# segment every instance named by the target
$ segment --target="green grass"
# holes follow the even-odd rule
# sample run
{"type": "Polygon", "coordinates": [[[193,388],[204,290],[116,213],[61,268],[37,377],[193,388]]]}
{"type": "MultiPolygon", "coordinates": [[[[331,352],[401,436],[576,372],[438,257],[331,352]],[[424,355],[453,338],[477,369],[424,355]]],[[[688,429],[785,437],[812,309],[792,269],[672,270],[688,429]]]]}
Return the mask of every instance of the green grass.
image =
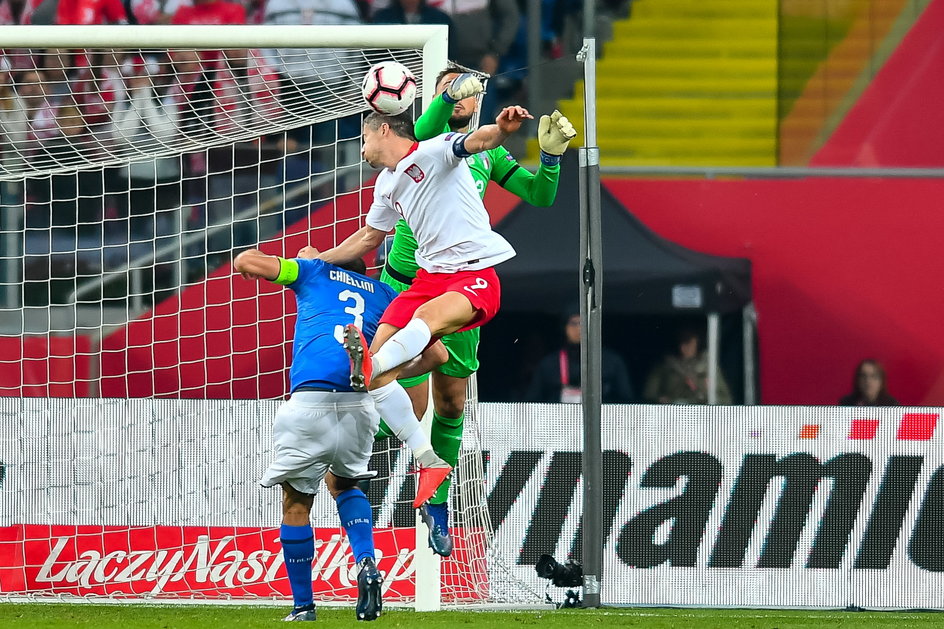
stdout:
{"type": "MultiPolygon", "coordinates": [[[[935,613],[899,612],[819,612],[766,610],[644,609],[611,608],[596,610],[563,610],[482,612],[478,611],[447,611],[436,613],[418,613],[402,610],[388,610],[371,628],[394,627],[425,629],[455,629],[497,627],[540,627],[544,629],[579,629],[593,627],[638,627],[648,629],[811,629],[827,626],[831,629],[890,629],[935,628],[944,626],[944,615],[935,613]]],[[[32,629],[70,627],[86,627],[98,629],[238,629],[274,626],[287,612],[287,608],[222,606],[180,606],[61,604],[8,604],[0,604],[0,628],[32,629]]],[[[321,608],[317,628],[351,627],[357,624],[351,608],[321,608]]]]}

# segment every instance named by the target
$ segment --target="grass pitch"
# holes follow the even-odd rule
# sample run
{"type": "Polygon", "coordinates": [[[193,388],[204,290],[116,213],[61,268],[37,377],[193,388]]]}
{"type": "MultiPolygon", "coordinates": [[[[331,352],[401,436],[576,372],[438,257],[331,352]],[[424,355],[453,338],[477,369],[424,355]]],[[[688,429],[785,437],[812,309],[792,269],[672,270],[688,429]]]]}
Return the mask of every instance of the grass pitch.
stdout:
{"type": "MultiPolygon", "coordinates": [[[[824,627],[831,629],[935,629],[944,626],[944,614],[909,612],[827,612],[756,610],[606,608],[597,610],[490,611],[447,611],[435,613],[419,613],[403,610],[390,610],[365,628],[467,629],[501,627],[540,627],[544,629],[570,629],[622,627],[638,627],[648,629],[808,629],[824,627]]],[[[58,604],[0,604],[0,629],[29,629],[75,627],[102,629],[233,629],[272,628],[288,612],[288,608],[225,606],[181,606],[58,604]]],[[[324,629],[358,626],[352,608],[319,608],[317,626],[324,629]]]]}

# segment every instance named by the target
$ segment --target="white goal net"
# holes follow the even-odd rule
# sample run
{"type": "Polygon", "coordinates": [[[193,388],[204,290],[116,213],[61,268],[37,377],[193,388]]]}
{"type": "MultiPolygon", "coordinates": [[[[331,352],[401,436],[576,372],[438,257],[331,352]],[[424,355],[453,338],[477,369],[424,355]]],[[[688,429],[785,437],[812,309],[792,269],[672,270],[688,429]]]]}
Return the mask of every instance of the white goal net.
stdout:
{"type": "MultiPolygon", "coordinates": [[[[282,288],[243,280],[232,272],[231,257],[248,246],[291,257],[303,246],[331,247],[361,226],[374,175],[360,160],[361,77],[374,62],[395,59],[413,70],[428,101],[435,75],[445,64],[445,29],[438,27],[0,27],[5,48],[0,62],[0,459],[0,596],[284,600],[289,592],[278,543],[279,495],[255,484],[269,457],[271,419],[286,393],[295,302],[282,288]]],[[[510,578],[492,544],[474,405],[467,414],[465,447],[451,494],[456,552],[438,567],[443,603],[485,603],[529,600],[533,595],[510,578]]],[[[376,538],[388,601],[410,603],[417,597],[418,552],[407,451],[389,440],[378,442],[372,464],[381,473],[367,491],[375,510],[376,538]]],[[[314,503],[316,599],[345,601],[356,595],[353,567],[333,506],[324,494],[314,503]]]]}

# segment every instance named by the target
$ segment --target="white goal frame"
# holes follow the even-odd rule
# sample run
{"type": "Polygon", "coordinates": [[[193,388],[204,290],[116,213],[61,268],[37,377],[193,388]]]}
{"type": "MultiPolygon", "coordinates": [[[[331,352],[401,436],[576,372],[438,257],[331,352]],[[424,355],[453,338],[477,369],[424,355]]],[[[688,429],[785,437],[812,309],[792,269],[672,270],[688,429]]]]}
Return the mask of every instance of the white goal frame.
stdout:
{"type": "MultiPolygon", "coordinates": [[[[238,25],[214,26],[140,25],[40,26],[0,25],[0,40],[5,48],[185,48],[218,49],[254,47],[259,48],[308,48],[359,47],[400,49],[409,48],[422,50],[424,79],[433,79],[447,62],[448,27],[443,25],[344,25],[334,26],[312,25],[238,25]]],[[[435,81],[424,80],[422,94],[424,108],[430,101],[435,91],[435,81]]]]}
{"type": "MultiPolygon", "coordinates": [[[[113,48],[120,49],[191,49],[214,50],[251,48],[302,49],[349,48],[412,49],[422,51],[422,102],[425,109],[435,94],[435,77],[447,64],[448,27],[443,25],[361,25],[339,26],[304,25],[244,25],[228,26],[123,25],[55,26],[30,26],[0,26],[0,38],[4,48],[81,49],[113,48]]],[[[441,602],[439,587],[439,558],[425,547],[426,527],[417,521],[417,594],[415,605],[418,610],[435,610],[440,608],[441,602]]]]}

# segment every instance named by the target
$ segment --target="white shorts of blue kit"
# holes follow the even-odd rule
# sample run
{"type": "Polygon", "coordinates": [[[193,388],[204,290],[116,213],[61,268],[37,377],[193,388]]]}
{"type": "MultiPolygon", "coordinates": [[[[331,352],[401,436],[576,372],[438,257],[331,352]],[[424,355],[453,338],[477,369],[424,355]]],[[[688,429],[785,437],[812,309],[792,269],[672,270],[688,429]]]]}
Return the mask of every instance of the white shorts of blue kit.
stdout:
{"type": "Polygon", "coordinates": [[[298,491],[307,494],[316,494],[321,481],[328,471],[342,478],[360,479],[372,477],[375,473],[367,469],[380,419],[369,394],[357,392],[297,391],[277,411],[273,425],[274,459],[259,482],[264,488],[287,482],[298,491]]]}

